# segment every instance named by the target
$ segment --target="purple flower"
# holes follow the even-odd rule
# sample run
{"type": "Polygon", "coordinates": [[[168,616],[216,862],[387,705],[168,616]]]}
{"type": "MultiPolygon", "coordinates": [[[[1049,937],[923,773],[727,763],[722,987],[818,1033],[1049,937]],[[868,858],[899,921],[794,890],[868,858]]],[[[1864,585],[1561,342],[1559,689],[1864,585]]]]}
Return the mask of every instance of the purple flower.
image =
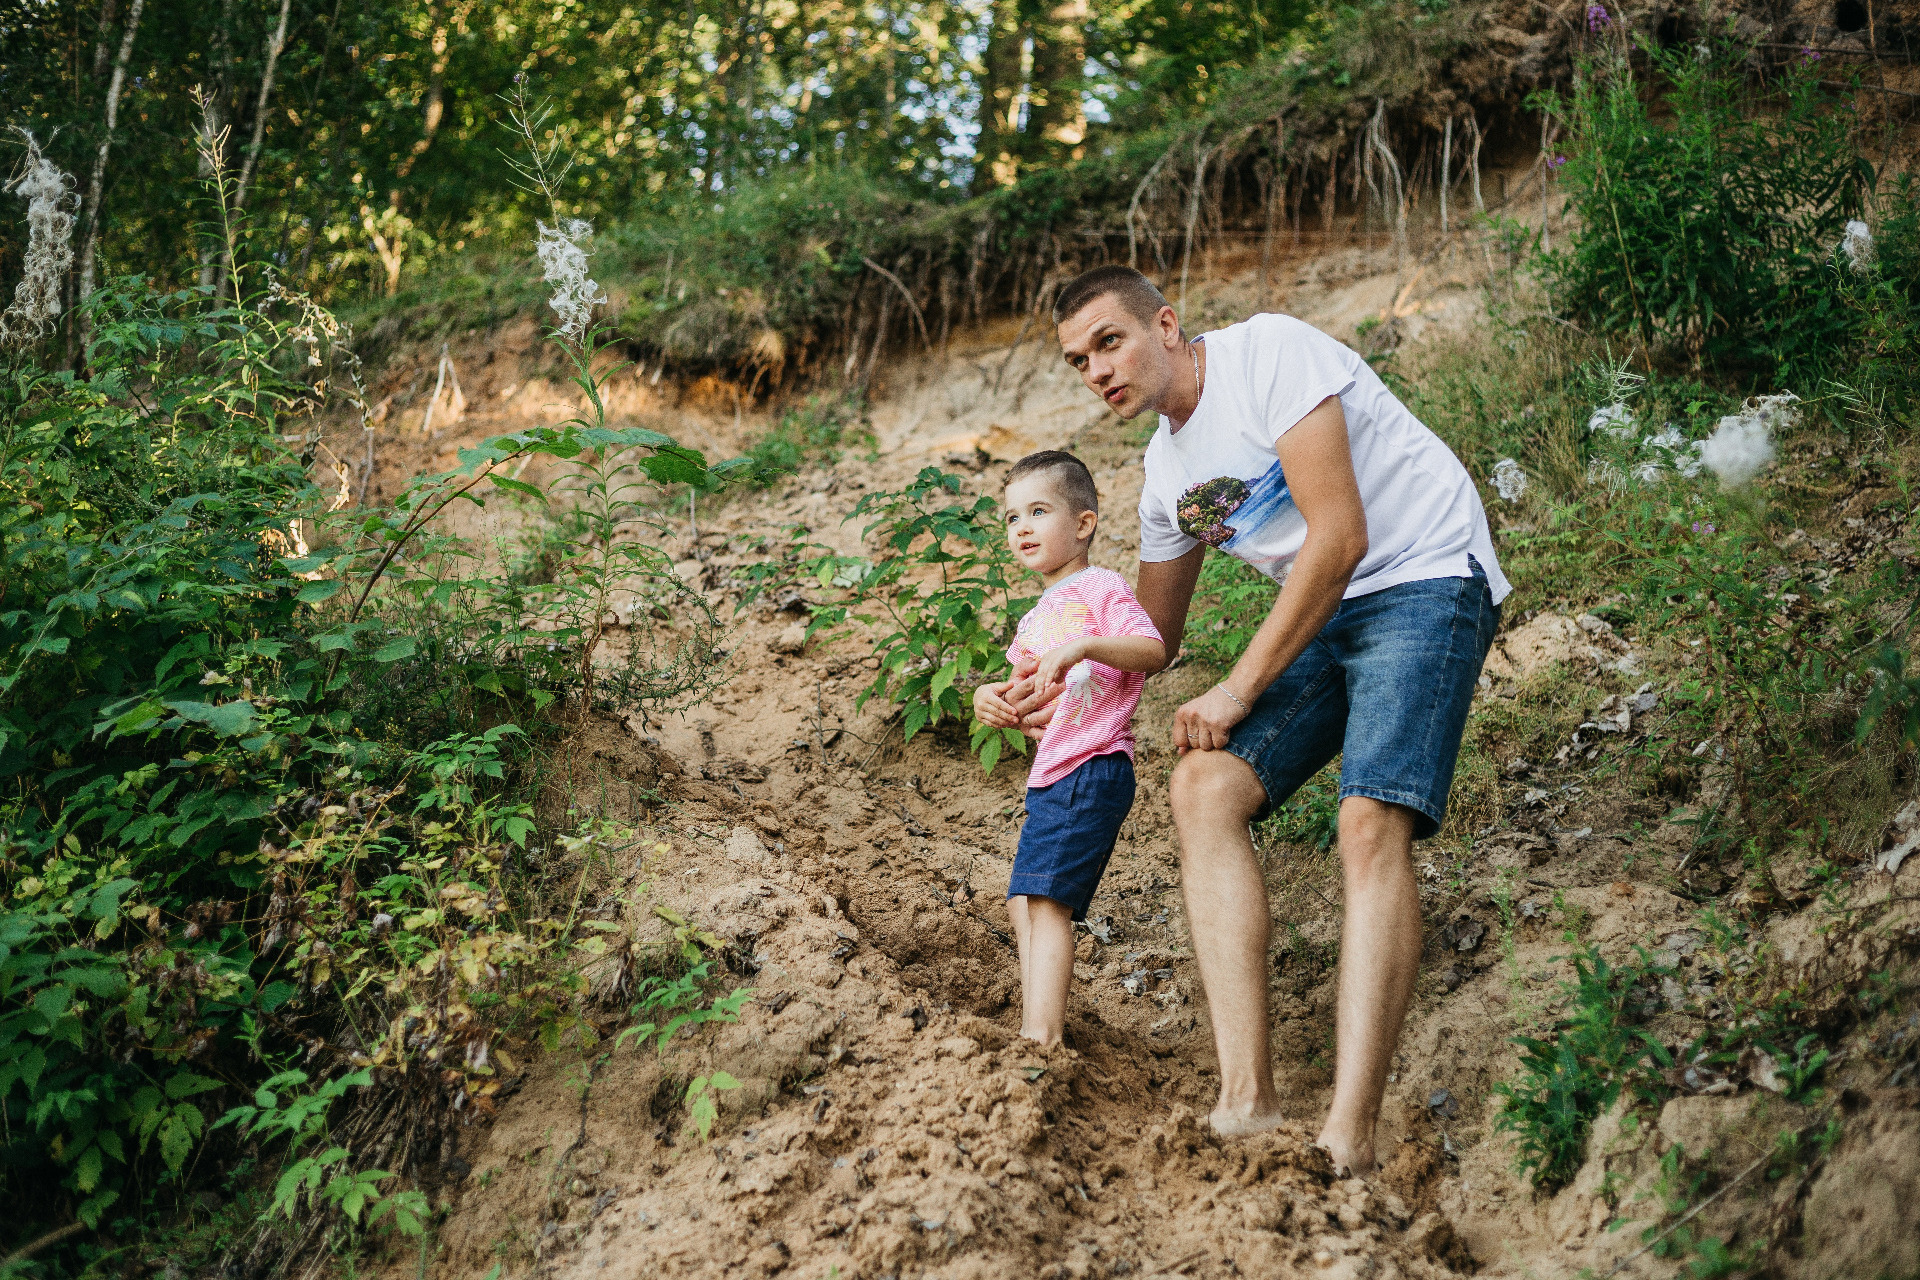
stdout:
{"type": "Polygon", "coordinates": [[[1551,170],[1556,171],[1567,163],[1567,157],[1563,155],[1559,155],[1551,158],[1547,161],[1547,167],[1551,170]]]}
{"type": "Polygon", "coordinates": [[[1820,53],[1810,47],[1803,47],[1800,52],[1803,61],[1810,64],[1819,61],[1821,57],[1820,53]]]}
{"type": "Polygon", "coordinates": [[[1590,33],[1596,33],[1610,29],[1612,24],[1610,16],[1605,7],[1599,4],[1589,4],[1586,10],[1586,18],[1587,28],[1590,33]]]}
{"type": "Polygon", "coordinates": [[[1694,533],[1712,534],[1716,532],[1715,526],[1709,522],[1701,522],[1697,521],[1692,524],[1692,529],[1694,533]]]}

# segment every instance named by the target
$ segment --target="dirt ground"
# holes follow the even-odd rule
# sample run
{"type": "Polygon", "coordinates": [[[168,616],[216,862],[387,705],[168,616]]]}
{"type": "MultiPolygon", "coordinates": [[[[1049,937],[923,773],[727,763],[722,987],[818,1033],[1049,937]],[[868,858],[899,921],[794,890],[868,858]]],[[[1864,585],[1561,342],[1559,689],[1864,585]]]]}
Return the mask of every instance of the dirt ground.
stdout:
{"type": "MultiPolygon", "coordinates": [[[[1602,1118],[1581,1175],[1555,1197],[1535,1198],[1491,1119],[1517,1058],[1508,1037],[1552,1022],[1573,934],[1619,958],[1640,944],[1686,950],[1698,933],[1683,818],[1668,802],[1567,783],[1548,793],[1522,776],[1485,778],[1442,837],[1419,848],[1428,936],[1417,1000],[1398,1053],[1378,1137],[1384,1168],[1367,1180],[1337,1180],[1311,1139],[1330,1090],[1340,883],[1334,855],[1279,843],[1261,850],[1274,914],[1272,1040],[1291,1122],[1262,1138],[1221,1141],[1203,1126],[1216,1081],[1207,1008],[1194,965],[1166,793],[1170,712],[1214,677],[1189,663],[1151,681],[1138,719],[1140,795],[1080,938],[1066,1046],[1044,1052],[1017,1038],[1018,971],[1003,899],[1022,813],[1019,761],[984,775],[958,736],[933,730],[904,745],[873,708],[854,710],[867,665],[858,643],[799,644],[804,607],[764,602],[737,615],[730,570],[756,557],[750,542],[804,522],[814,538],[853,551],[859,530],[840,521],[862,492],[899,484],[928,462],[966,468],[979,492],[995,492],[1000,463],[1036,447],[1074,447],[1094,470],[1105,514],[1094,560],[1132,575],[1144,430],[1106,415],[1047,344],[1007,326],[891,367],[873,396],[874,450],[703,510],[676,534],[681,571],[732,619],[728,683],[703,703],[671,716],[592,725],[569,745],[559,799],[641,829],[618,868],[627,904],[608,908],[636,953],[665,935],[664,907],[727,940],[753,993],[738,1022],[677,1036],[663,1052],[605,1041],[531,1056],[494,1119],[465,1131],[437,1194],[449,1210],[421,1276],[793,1276],[810,1280],[1150,1276],[1673,1275],[1678,1264],[1642,1247],[1669,1151],[1716,1154],[1734,1172],[1804,1116],[1765,1089],[1673,1099],[1651,1127],[1602,1118]],[[720,1069],[734,1076],[708,1143],[688,1129],[688,1082],[720,1069]]],[[[1775,1265],[1801,1275],[1911,1275],[1920,1270],[1920,1091],[1864,1091],[1837,1149],[1801,1177],[1734,1185],[1698,1221],[1735,1241],[1790,1221],[1798,1246],[1775,1265]]],[[[454,446],[565,411],[526,328],[453,344],[464,406],[421,433],[433,362],[388,371],[372,492],[390,497],[406,475],[450,462],[454,446]]],[[[1350,341],[1361,318],[1404,309],[1401,342],[1474,321],[1473,263],[1443,261],[1407,296],[1383,251],[1354,250],[1290,263],[1267,307],[1294,311],[1350,341]]],[[[1490,708],[1537,681],[1560,682],[1578,720],[1634,687],[1643,644],[1590,618],[1509,618],[1481,697],[1490,708]]],[[[615,380],[616,418],[656,427],[723,456],[768,422],[717,386],[653,384],[644,369],[615,380]]],[[[1225,263],[1192,310],[1223,319],[1260,308],[1251,268],[1225,263]]],[[[519,515],[492,509],[468,517],[470,534],[509,536],[519,515]]],[[[1833,960],[1809,932],[1801,964],[1833,960]]],[[[1892,894],[1882,875],[1847,892],[1892,894]]],[[[1920,933],[1896,913],[1887,937],[1920,933]]]]}

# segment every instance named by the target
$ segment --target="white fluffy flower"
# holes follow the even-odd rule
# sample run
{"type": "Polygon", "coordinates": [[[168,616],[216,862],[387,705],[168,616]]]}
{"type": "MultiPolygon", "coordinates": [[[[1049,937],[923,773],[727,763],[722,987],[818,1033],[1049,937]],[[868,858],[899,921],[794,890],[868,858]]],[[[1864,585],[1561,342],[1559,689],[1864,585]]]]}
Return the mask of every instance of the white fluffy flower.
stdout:
{"type": "Polygon", "coordinates": [[[73,260],[72,240],[77,202],[71,179],[43,155],[31,134],[20,129],[26,152],[20,175],[4,188],[28,200],[28,244],[24,260],[23,277],[16,288],[13,304],[0,317],[0,344],[29,342],[41,336],[60,314],[61,284],[73,260]]]}
{"type": "Polygon", "coordinates": [[[1588,485],[1617,491],[1626,488],[1629,482],[1627,475],[1609,459],[1595,458],[1590,461],[1585,479],[1588,485]]]}
{"type": "Polygon", "coordinates": [[[1835,251],[1846,259],[1853,272],[1863,272],[1869,269],[1875,259],[1875,246],[1868,224],[1858,220],[1852,220],[1846,223],[1842,237],[1835,251]]]}
{"type": "Polygon", "coordinates": [[[1517,503],[1522,499],[1529,485],[1529,477],[1513,458],[1501,458],[1495,465],[1492,475],[1494,486],[1503,500],[1510,503],[1517,503]]]}
{"type": "Polygon", "coordinates": [[[1587,426],[1589,434],[1604,431],[1618,439],[1627,439],[1634,433],[1635,425],[1631,409],[1623,402],[1617,402],[1597,408],[1590,417],[1587,426]]]}
{"type": "Polygon", "coordinates": [[[1774,460],[1773,430],[1791,425],[1797,416],[1798,397],[1789,392],[1753,398],[1738,414],[1723,417],[1712,434],[1696,446],[1700,462],[1717,476],[1725,487],[1732,488],[1747,484],[1774,460]]]}
{"type": "Polygon", "coordinates": [[[1652,483],[1661,479],[1664,473],[1671,470],[1686,478],[1696,477],[1703,467],[1700,457],[1675,424],[1669,423],[1656,433],[1642,439],[1643,458],[1634,468],[1634,475],[1643,482],[1652,483]]]}
{"type": "Polygon", "coordinates": [[[579,343],[591,323],[591,308],[608,300],[596,282],[588,277],[588,246],[593,234],[591,224],[582,219],[569,219],[561,227],[550,227],[543,222],[537,223],[539,235],[537,251],[545,271],[544,280],[557,286],[550,303],[558,318],[557,327],[561,337],[579,343]]]}

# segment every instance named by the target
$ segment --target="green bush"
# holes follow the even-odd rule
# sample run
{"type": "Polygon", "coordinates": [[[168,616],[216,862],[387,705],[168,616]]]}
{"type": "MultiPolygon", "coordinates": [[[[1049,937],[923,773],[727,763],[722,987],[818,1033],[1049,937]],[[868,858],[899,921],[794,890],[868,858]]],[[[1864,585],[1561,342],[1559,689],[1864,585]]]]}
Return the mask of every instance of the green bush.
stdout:
{"type": "MultiPolygon", "coordinates": [[[[7,1237],[56,1221],[129,1225],[221,1164],[191,1161],[213,1130],[204,1107],[229,1089],[266,1090],[231,1129],[254,1150],[270,1139],[285,1145],[277,1208],[320,1207],[356,1229],[362,1213],[417,1230],[421,1204],[377,1189],[387,1174],[305,1127],[264,1119],[328,1060],[340,1063],[314,1094],[329,1105],[367,1081],[470,1102],[498,1089],[505,1038],[552,1038],[581,1023],[573,971],[598,940],[572,913],[549,915],[528,892],[527,868],[543,861],[529,801],[530,740],[553,727],[537,710],[662,704],[699,685],[712,662],[710,631],[658,628],[667,655],[607,665],[594,657],[612,595],[646,585],[685,592],[630,529],[640,511],[621,473],[658,485],[719,483],[702,458],[661,436],[604,430],[597,418],[487,441],[451,472],[417,481],[392,509],[331,515],[287,441],[320,394],[303,376],[341,377],[301,300],[287,294],[224,306],[197,290],[161,294],[132,279],[92,298],[88,379],[14,353],[0,374],[0,836],[0,1112],[9,1136],[0,1163],[7,1237]],[[578,460],[575,503],[591,536],[535,587],[455,577],[464,551],[434,536],[433,519],[451,502],[503,491],[545,500],[510,471],[534,453],[578,460]]],[[[624,837],[592,829],[555,842],[578,859],[624,837]]]]}
{"type": "Polygon", "coordinates": [[[1227,667],[1236,661],[1272,608],[1279,587],[1272,580],[1242,560],[1218,551],[1210,551],[1204,559],[1194,595],[1198,605],[1187,628],[1183,649],[1194,657],[1227,667]]]}
{"type": "MultiPolygon", "coordinates": [[[[906,739],[928,726],[972,716],[965,689],[1010,670],[1005,653],[1019,620],[1037,598],[1017,596],[1021,575],[1007,545],[995,499],[951,500],[962,491],[960,478],[927,466],[906,489],[865,494],[846,519],[873,517],[861,534],[879,544],[874,558],[842,556],[805,541],[800,529],[782,559],[754,567],[754,586],[742,606],[780,582],[810,581],[836,597],[816,610],[807,633],[847,634],[850,621],[881,631],[872,648],[878,669],[855,706],[878,697],[899,707],[906,739]]],[[[973,723],[971,745],[989,771],[1005,751],[1025,752],[1026,739],[1018,732],[973,723]]]]}
{"type": "Polygon", "coordinates": [[[1837,252],[1846,222],[1861,216],[1874,180],[1873,168],[1854,143],[1852,114],[1822,84],[1822,72],[1804,59],[1766,89],[1750,88],[1744,68],[1749,49],[1726,40],[1712,46],[1642,47],[1662,91],[1656,100],[1621,48],[1581,66],[1568,99],[1549,94],[1545,103],[1569,128],[1568,151],[1560,174],[1580,223],[1568,246],[1544,262],[1560,306],[1604,334],[1632,334],[1649,347],[1676,346],[1696,362],[1762,367],[1783,378],[1829,367],[1861,328],[1837,252]]]}
{"type": "Polygon", "coordinates": [[[1517,1079],[1495,1085],[1493,1092],[1504,1101],[1494,1126],[1516,1138],[1518,1168],[1544,1191],[1565,1185],[1582,1163],[1592,1122],[1631,1086],[1650,1087],[1635,1072],[1660,1047],[1638,1030],[1648,1008],[1658,1001],[1639,989],[1659,973],[1644,962],[1616,969],[1591,948],[1572,958],[1575,981],[1562,984],[1572,1006],[1551,1038],[1514,1037],[1522,1055],[1517,1079]]]}

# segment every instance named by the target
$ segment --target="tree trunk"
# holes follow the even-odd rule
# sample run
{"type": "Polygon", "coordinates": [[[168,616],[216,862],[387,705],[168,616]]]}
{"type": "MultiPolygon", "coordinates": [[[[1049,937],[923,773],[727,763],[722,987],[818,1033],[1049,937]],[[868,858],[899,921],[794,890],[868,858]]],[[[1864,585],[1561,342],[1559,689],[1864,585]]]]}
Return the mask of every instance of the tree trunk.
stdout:
{"type": "Polygon", "coordinates": [[[278,57],[284,48],[290,9],[290,0],[282,0],[276,30],[267,43],[265,64],[254,116],[252,137],[235,189],[234,205],[237,210],[245,208],[250,183],[261,152],[278,57]]]}
{"type": "MultiPolygon", "coordinates": [[[[1085,65],[1084,27],[1088,17],[1086,0],[1060,0],[1052,4],[1044,20],[1033,25],[1033,59],[1025,135],[1030,144],[1058,143],[1076,147],[1085,138],[1086,124],[1080,91],[1085,65]]],[[[1030,158],[1039,147],[1028,146],[1024,158],[1030,158]]]]}
{"type": "Polygon", "coordinates": [[[975,150],[974,191],[985,192],[1010,183],[1017,172],[1015,145],[1023,89],[1023,47],[1027,35],[1020,18],[1018,0],[992,0],[991,23],[984,55],[979,129],[975,150]]]}
{"type": "Polygon", "coordinates": [[[93,289],[106,166],[116,124],[119,102],[144,5],[144,0],[133,0],[107,92],[104,131],[95,159],[87,193],[83,217],[87,229],[81,256],[77,302],[83,302],[93,289]]]}

